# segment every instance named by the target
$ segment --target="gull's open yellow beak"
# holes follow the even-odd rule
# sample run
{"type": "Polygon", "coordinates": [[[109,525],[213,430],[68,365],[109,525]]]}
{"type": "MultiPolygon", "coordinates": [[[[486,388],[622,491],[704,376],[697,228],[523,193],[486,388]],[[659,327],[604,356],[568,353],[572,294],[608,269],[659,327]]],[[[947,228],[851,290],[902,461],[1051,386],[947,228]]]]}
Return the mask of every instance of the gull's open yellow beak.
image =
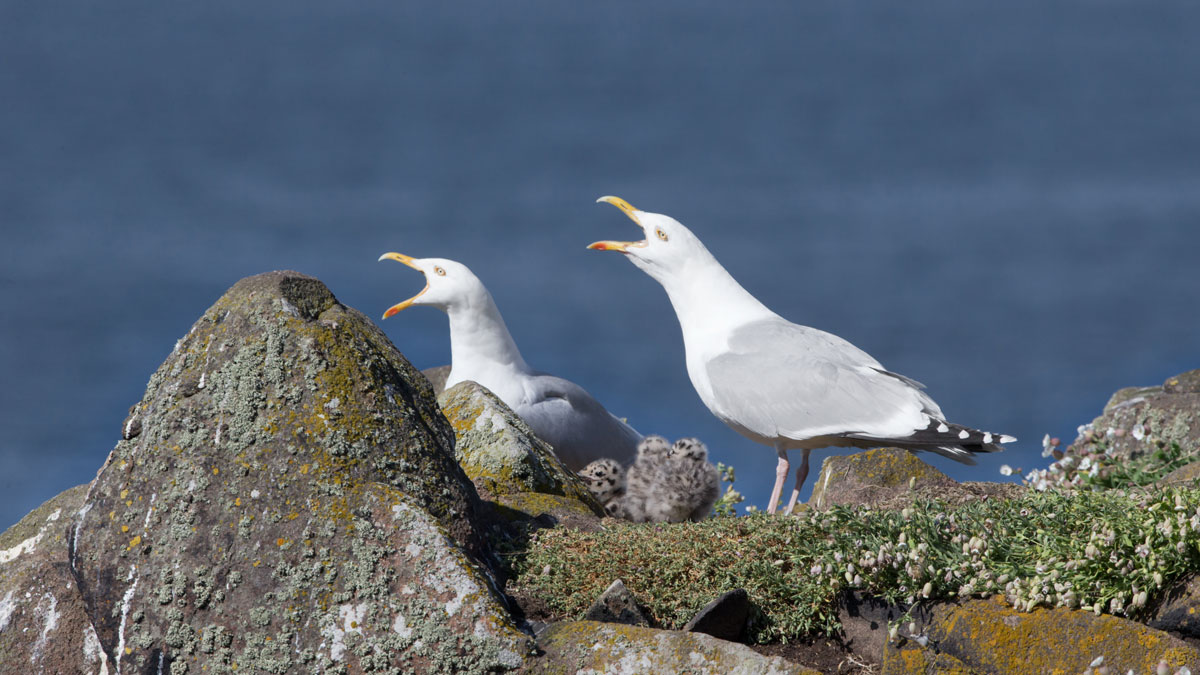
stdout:
{"type": "MultiPolygon", "coordinates": [[[[645,246],[647,242],[607,241],[592,242],[587,248],[592,250],[613,251],[628,253],[628,248],[645,246]]],[[[608,203],[617,207],[640,227],[642,225],[637,215],[638,210],[625,200],[614,196],[603,196],[597,200],[597,203],[608,203]]]]}
{"type": "MultiPolygon", "coordinates": [[[[414,301],[429,289],[429,285],[427,280],[425,287],[413,297],[389,307],[384,313],[382,318],[386,319],[395,314],[411,306],[414,301]]],[[[387,259],[394,260],[402,263],[412,268],[424,272],[414,262],[414,258],[395,252],[388,252],[379,257],[379,262],[387,259]]]]}

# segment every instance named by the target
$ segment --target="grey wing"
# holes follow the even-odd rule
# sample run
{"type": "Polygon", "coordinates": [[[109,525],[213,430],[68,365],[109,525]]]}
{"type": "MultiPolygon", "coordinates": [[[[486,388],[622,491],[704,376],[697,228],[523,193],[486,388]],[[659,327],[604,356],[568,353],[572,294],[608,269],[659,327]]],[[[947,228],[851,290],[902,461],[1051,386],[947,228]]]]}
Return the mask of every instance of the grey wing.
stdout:
{"type": "Polygon", "coordinates": [[[731,425],[767,439],[781,437],[802,440],[819,436],[859,433],[887,437],[907,435],[928,424],[928,414],[941,414],[935,403],[910,380],[885,371],[875,359],[848,342],[832,334],[780,320],[751,323],[733,334],[728,351],[711,359],[706,366],[712,390],[713,412],[731,425]]]}
{"type": "Polygon", "coordinates": [[[531,379],[527,398],[529,402],[519,407],[516,411],[538,435],[552,446],[559,457],[570,469],[575,470],[596,459],[609,458],[625,463],[632,460],[641,435],[627,424],[610,413],[582,387],[568,380],[551,375],[541,374],[531,379]]]}

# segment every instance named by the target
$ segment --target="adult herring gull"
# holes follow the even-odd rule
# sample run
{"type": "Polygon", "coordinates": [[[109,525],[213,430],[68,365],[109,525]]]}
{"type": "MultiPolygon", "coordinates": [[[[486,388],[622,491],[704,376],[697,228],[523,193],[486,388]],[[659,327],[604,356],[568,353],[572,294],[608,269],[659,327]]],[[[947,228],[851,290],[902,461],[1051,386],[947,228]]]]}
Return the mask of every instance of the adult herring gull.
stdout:
{"type": "Polygon", "coordinates": [[[452,367],[445,384],[446,388],[466,380],[472,380],[489,389],[524,420],[538,437],[550,444],[558,457],[571,471],[578,471],[594,459],[609,458],[625,463],[633,458],[642,435],[610,413],[580,386],[565,379],[533,370],[522,357],[491,295],[483,284],[465,265],[452,260],[437,258],[417,259],[391,251],[379,257],[400,262],[424,273],[427,285],[416,295],[387,309],[383,316],[384,320],[412,305],[430,305],[445,311],[449,317],[452,367]]]}
{"type": "Polygon", "coordinates": [[[747,438],[774,447],[778,456],[776,479],[767,511],[774,514],[789,468],[787,450],[802,449],[803,458],[786,512],[792,512],[808,472],[810,450],[829,446],[863,447],[889,446],[934,452],[966,464],[975,464],[971,454],[1003,450],[1000,444],[1016,440],[1010,436],[988,433],[948,422],[937,404],[923,390],[921,383],[885,369],[877,360],[837,335],[789,322],[758,301],[729,274],[691,231],[669,216],[637,210],[623,199],[607,196],[597,200],[616,206],[645,231],[645,239],[637,242],[597,241],[588,248],[620,252],[665,288],[682,328],[688,375],[701,399],[714,415],[747,438]]]}

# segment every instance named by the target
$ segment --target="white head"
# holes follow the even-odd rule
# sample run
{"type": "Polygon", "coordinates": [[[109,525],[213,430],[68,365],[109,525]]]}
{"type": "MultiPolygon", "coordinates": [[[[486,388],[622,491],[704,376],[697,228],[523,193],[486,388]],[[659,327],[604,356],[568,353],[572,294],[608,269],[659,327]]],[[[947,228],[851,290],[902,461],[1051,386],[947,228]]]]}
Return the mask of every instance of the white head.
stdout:
{"type": "Polygon", "coordinates": [[[486,302],[490,297],[484,285],[465,265],[449,259],[435,258],[416,259],[399,253],[390,252],[382,255],[379,260],[390,259],[400,262],[423,273],[426,278],[426,285],[421,291],[412,297],[387,309],[383,315],[385,319],[413,305],[429,305],[448,312],[454,308],[469,308],[486,302]]]}
{"type": "Polygon", "coordinates": [[[692,264],[713,259],[704,245],[691,231],[671,217],[661,214],[640,211],[621,198],[606,195],[596,201],[614,205],[621,210],[643,230],[645,237],[642,241],[633,242],[619,241],[598,241],[589,245],[588,249],[615,251],[625,254],[631,262],[661,283],[665,280],[680,273],[692,264]]]}

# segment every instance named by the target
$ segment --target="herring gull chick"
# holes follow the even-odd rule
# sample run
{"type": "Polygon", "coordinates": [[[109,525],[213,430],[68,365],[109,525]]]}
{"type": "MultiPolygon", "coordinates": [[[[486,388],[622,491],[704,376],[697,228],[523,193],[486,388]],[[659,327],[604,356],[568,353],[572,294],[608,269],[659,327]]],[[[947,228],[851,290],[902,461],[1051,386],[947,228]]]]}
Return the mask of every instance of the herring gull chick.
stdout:
{"type": "Polygon", "coordinates": [[[449,388],[462,381],[472,380],[489,389],[524,420],[537,436],[551,445],[555,453],[569,470],[578,471],[593,460],[607,457],[622,462],[632,459],[641,436],[627,424],[610,413],[580,386],[565,379],[533,370],[522,357],[491,295],[483,284],[465,265],[452,260],[437,258],[418,259],[392,252],[379,257],[400,262],[424,273],[427,285],[416,295],[387,309],[383,315],[385,319],[413,305],[430,305],[445,311],[449,317],[452,365],[445,386],[449,388]]]}
{"type": "Polygon", "coordinates": [[[637,458],[625,473],[625,491],[623,495],[611,502],[607,510],[610,515],[635,522],[648,522],[652,520],[648,505],[663,482],[666,474],[666,467],[671,451],[671,445],[663,436],[651,435],[645,437],[636,447],[637,458]]]}
{"type": "Polygon", "coordinates": [[[720,476],[716,467],[708,461],[708,451],[706,445],[697,438],[683,438],[676,441],[672,448],[669,460],[674,474],[678,477],[674,480],[687,495],[690,509],[686,515],[687,519],[696,522],[708,516],[720,495],[720,476]]]}
{"type": "Polygon", "coordinates": [[[612,501],[624,495],[625,491],[625,470],[619,463],[614,460],[606,458],[593,461],[577,473],[598,503],[607,508],[612,501]]]}
{"type": "Polygon", "coordinates": [[[692,232],[669,216],[637,210],[625,200],[612,196],[598,199],[618,207],[644,231],[645,239],[637,242],[597,241],[588,248],[620,252],[664,287],[680,322],[685,348],[687,373],[701,399],[714,415],[747,438],[774,447],[778,457],[775,483],[767,510],[774,514],[789,468],[787,450],[801,448],[803,457],[786,513],[792,512],[807,474],[810,450],[829,446],[874,447],[885,445],[933,452],[973,465],[972,453],[1000,451],[1002,444],[1016,439],[948,423],[940,409],[916,381],[886,370],[876,359],[836,335],[789,322],[758,301],[730,275],[692,232]]]}

